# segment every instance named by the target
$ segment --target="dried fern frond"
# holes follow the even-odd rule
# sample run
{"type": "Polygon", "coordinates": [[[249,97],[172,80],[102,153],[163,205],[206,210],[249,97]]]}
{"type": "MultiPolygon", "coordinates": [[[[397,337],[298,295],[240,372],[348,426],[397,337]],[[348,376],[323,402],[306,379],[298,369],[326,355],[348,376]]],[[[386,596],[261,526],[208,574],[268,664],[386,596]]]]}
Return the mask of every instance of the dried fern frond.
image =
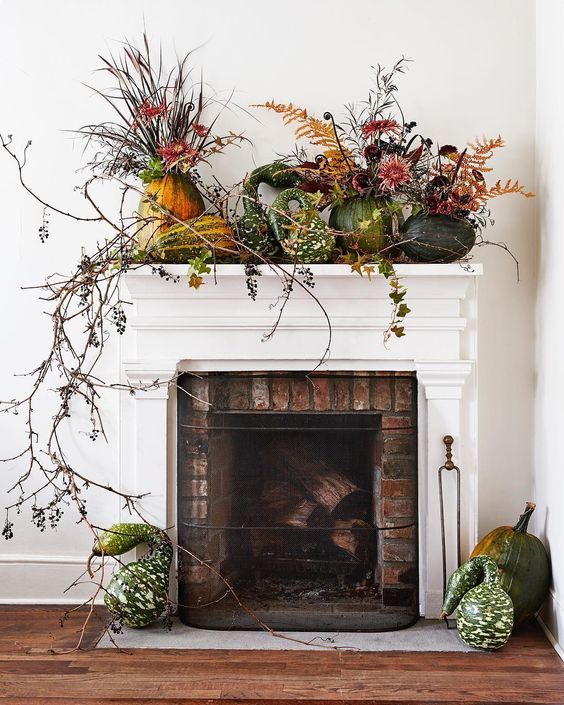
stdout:
{"type": "Polygon", "coordinates": [[[518,193],[527,198],[533,197],[535,194],[526,190],[517,180],[508,179],[503,185],[500,179],[491,188],[485,183],[484,174],[492,171],[492,167],[488,166],[489,161],[494,155],[494,151],[504,146],[504,142],[500,135],[495,138],[477,138],[469,144],[465,153],[453,153],[450,157],[451,163],[442,166],[442,173],[450,178],[456,178],[452,190],[460,197],[466,197],[467,201],[464,207],[471,211],[479,211],[487,201],[493,198],[511,193],[518,193]]]}
{"type": "Polygon", "coordinates": [[[352,159],[351,152],[340,143],[331,124],[327,122],[309,114],[306,109],[301,108],[292,104],[277,103],[273,100],[265,103],[252,106],[267,109],[281,115],[285,125],[297,123],[294,132],[296,139],[309,141],[309,143],[323,150],[324,163],[322,169],[326,177],[337,180],[344,177],[350,171],[346,159],[352,159]]]}
{"type": "Polygon", "coordinates": [[[500,180],[499,180],[482,195],[487,199],[511,193],[518,193],[527,198],[530,198],[536,195],[532,192],[526,191],[524,186],[520,184],[518,180],[514,180],[508,179],[503,185],[500,180]]]}

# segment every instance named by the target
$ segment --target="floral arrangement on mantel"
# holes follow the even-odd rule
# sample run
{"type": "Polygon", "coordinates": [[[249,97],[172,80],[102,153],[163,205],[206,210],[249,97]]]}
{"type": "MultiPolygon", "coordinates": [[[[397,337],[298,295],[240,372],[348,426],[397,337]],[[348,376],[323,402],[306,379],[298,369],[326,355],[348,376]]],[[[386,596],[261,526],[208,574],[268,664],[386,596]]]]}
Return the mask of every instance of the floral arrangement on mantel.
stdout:
{"type": "MultiPolygon", "coordinates": [[[[164,584],[170,550],[164,536],[144,519],[138,496],[108,485],[71,462],[62,431],[76,412],[86,408],[91,423],[86,432],[93,443],[106,436],[98,399],[105,388],[135,393],[176,382],[168,379],[137,386],[100,379],[96,367],[111,331],[123,334],[128,324],[119,284],[123,273],[144,266],[167,280],[179,281],[164,266],[171,261],[188,264],[188,285],[197,289],[217,261],[244,263],[249,297],[256,298],[260,262],[277,272],[283,288],[279,313],[269,334],[273,334],[292,290],[300,287],[315,300],[326,317],[330,339],[330,319],[313,290],[312,262],[340,262],[369,277],[377,270],[389,280],[392,316],[385,338],[404,335],[403,318],[410,312],[405,301],[406,291],[393,270],[395,261],[452,261],[466,257],[489,218],[488,199],[511,192],[530,196],[517,181],[486,186],[489,158],[503,144],[501,139],[478,141],[465,150],[446,145],[433,150],[433,143],[415,132],[416,123],[404,121],[396,97],[395,76],[405,69],[402,59],[388,72],[376,70],[376,85],[363,105],[349,108],[343,127],[327,112],[322,121],[293,106],[271,102],[263,105],[297,126],[296,135],[317,150],[311,157],[301,146],[293,154],[256,169],[230,189],[213,177],[208,185],[197,169],[246,139],[240,133],[216,131],[215,125],[229,102],[205,96],[203,81],[192,81],[188,56],[166,73],[160,56],[154,62],[146,36],[140,49],[126,42],[119,56],[102,59],[102,72],[113,80],[113,89],[97,91],[115,113],[112,120],[78,129],[91,152],[89,177],[81,190],[91,214],[78,215],[44,201],[25,181],[26,156],[31,141],[18,156],[11,137],[0,137],[2,148],[14,162],[22,185],[44,208],[38,235],[43,243],[50,237],[52,213],[80,223],[105,223],[109,235],[92,253],[84,253],[70,275],[50,277],[38,289],[51,306],[53,338],[44,358],[30,374],[31,388],[26,398],[2,401],[0,411],[26,416],[27,441],[22,451],[5,462],[28,461],[12,489],[14,499],[6,508],[3,537],[14,538],[14,517],[29,508],[32,521],[40,531],[56,527],[70,505],[91,531],[100,564],[95,570],[89,562],[94,588],[76,648],[81,647],[88,622],[98,616],[93,606],[99,594],[108,590],[103,581],[105,556],[118,555],[125,544],[157,536],[162,555],[158,576],[149,580],[153,598],[172,610],[164,584]],[[104,532],[86,507],[89,487],[119,497],[126,511],[149,529],[137,529],[128,524],[104,532]],[[92,184],[110,179],[122,193],[118,213],[108,213],[93,195],[92,184]],[[52,390],[52,424],[41,434],[35,413],[46,390],[52,390]],[[259,184],[266,183],[282,190],[269,207],[260,200],[259,184]],[[139,195],[139,207],[132,218],[124,204],[131,193],[139,195]]],[[[125,617],[119,611],[121,589],[132,591],[131,584],[147,588],[147,564],[116,576],[114,597],[105,601],[114,613],[105,631],[118,630],[125,617]],[[126,578],[132,571],[138,576],[132,584],[126,578]]],[[[187,546],[176,548],[200,561],[187,546]]],[[[328,353],[328,347],[320,356],[320,365],[328,353]]]]}

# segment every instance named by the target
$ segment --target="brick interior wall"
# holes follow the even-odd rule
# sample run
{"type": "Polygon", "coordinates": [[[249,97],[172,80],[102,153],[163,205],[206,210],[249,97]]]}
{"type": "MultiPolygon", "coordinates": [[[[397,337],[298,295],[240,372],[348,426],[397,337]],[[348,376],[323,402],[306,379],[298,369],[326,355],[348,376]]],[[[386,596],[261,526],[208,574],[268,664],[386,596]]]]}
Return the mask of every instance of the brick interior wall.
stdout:
{"type": "MultiPolygon", "coordinates": [[[[230,524],[231,479],[219,470],[229,465],[229,455],[232,451],[227,432],[220,442],[209,443],[210,411],[345,411],[376,411],[381,413],[381,436],[377,462],[376,503],[378,526],[391,528],[379,532],[379,572],[383,608],[416,608],[418,596],[417,523],[417,432],[416,379],[413,373],[395,372],[329,373],[315,375],[310,383],[303,374],[267,373],[211,373],[199,376],[183,375],[180,385],[188,394],[179,393],[178,472],[178,515],[179,543],[217,569],[227,555],[223,531],[206,527],[230,524]],[[202,525],[202,529],[187,528],[185,524],[202,525]],[[392,528],[411,523],[415,524],[408,528],[392,528]]],[[[204,604],[217,598],[226,588],[221,580],[197,560],[181,554],[179,562],[179,602],[186,605],[204,604]]]]}

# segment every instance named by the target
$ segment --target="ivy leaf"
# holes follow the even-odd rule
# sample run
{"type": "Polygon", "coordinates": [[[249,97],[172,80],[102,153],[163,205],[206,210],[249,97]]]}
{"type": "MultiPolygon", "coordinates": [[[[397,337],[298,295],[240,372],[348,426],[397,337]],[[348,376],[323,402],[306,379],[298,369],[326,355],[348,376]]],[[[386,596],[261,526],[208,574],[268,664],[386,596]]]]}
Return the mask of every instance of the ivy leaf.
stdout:
{"type": "Polygon", "coordinates": [[[191,275],[190,275],[188,283],[191,288],[199,289],[201,285],[205,283],[202,277],[197,274],[193,271],[191,275]]]}
{"type": "Polygon", "coordinates": [[[363,270],[364,274],[365,272],[367,276],[369,280],[370,282],[372,274],[375,272],[375,267],[372,265],[364,265],[363,270]]]}
{"type": "Polygon", "coordinates": [[[392,300],[395,305],[400,304],[404,298],[407,292],[405,290],[403,291],[396,291],[389,292],[389,296],[391,300],[392,300]]]}
{"type": "Polygon", "coordinates": [[[369,218],[368,220],[363,220],[358,222],[358,226],[361,231],[367,231],[370,226],[372,222],[369,218]]]}
{"type": "Polygon", "coordinates": [[[398,306],[397,316],[400,318],[404,318],[407,314],[411,312],[411,309],[404,303],[400,303],[399,308],[398,306]]]}
{"type": "Polygon", "coordinates": [[[401,326],[395,325],[390,328],[391,332],[393,332],[396,337],[400,338],[405,336],[404,327],[405,326],[401,326]]]}

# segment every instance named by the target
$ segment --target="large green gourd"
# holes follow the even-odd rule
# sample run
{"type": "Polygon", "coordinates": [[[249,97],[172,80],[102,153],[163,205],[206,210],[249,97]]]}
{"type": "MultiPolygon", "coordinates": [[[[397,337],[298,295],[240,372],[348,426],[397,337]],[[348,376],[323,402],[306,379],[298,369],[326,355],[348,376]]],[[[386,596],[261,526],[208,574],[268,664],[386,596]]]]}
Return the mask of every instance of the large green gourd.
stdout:
{"type": "Polygon", "coordinates": [[[330,256],[335,246],[335,239],[327,225],[321,218],[315,209],[309,196],[304,192],[298,189],[286,189],[275,199],[268,213],[268,221],[273,233],[287,256],[301,263],[317,263],[325,262],[330,256]],[[291,202],[296,202],[300,208],[297,212],[291,213],[290,206],[291,202]]]}
{"type": "Polygon", "coordinates": [[[409,217],[405,222],[400,232],[400,247],[408,257],[417,262],[427,262],[444,263],[453,262],[460,259],[468,254],[476,242],[476,232],[467,220],[440,214],[432,215],[420,213],[409,217]]]}
{"type": "Polygon", "coordinates": [[[511,633],[513,625],[513,605],[509,596],[501,587],[499,570],[495,562],[485,555],[477,555],[461,566],[452,574],[447,585],[441,618],[451,614],[458,606],[457,627],[461,639],[470,646],[488,650],[498,649],[505,645],[511,633]]]}
{"type": "Polygon", "coordinates": [[[255,252],[262,254],[269,254],[275,251],[278,246],[270,231],[265,210],[258,200],[258,188],[262,182],[275,188],[293,188],[301,182],[303,177],[298,173],[292,170],[284,162],[275,162],[259,167],[252,171],[244,183],[242,199],[243,205],[243,213],[237,224],[237,230],[240,241],[255,252]]]}
{"type": "Polygon", "coordinates": [[[146,524],[121,523],[114,525],[100,535],[92,550],[94,556],[110,555],[115,556],[123,554],[142,543],[147,543],[151,550],[150,555],[141,560],[130,563],[117,571],[112,577],[106,588],[104,602],[109,611],[115,616],[121,618],[128,627],[142,627],[149,624],[160,616],[166,607],[168,596],[170,566],[173,554],[172,545],[166,533],[154,526],[146,524]]]}
{"type": "MultiPolygon", "coordinates": [[[[391,242],[389,238],[392,234],[394,229],[393,225],[394,213],[389,200],[372,196],[358,196],[346,199],[343,203],[332,208],[329,220],[329,225],[336,230],[350,233],[351,236],[338,238],[337,243],[346,250],[356,245],[363,253],[376,254],[390,246],[391,242]]],[[[401,211],[397,210],[395,216],[399,225],[403,222],[401,211]]]]}
{"type": "Polygon", "coordinates": [[[472,552],[472,556],[480,554],[487,555],[495,561],[501,573],[501,584],[513,601],[515,613],[514,621],[516,626],[533,616],[540,608],[547,595],[550,581],[550,565],[548,555],[542,543],[537,537],[527,533],[528,524],[536,505],[528,501],[524,512],[514,526],[502,526],[495,529],[485,536],[472,552]]]}

